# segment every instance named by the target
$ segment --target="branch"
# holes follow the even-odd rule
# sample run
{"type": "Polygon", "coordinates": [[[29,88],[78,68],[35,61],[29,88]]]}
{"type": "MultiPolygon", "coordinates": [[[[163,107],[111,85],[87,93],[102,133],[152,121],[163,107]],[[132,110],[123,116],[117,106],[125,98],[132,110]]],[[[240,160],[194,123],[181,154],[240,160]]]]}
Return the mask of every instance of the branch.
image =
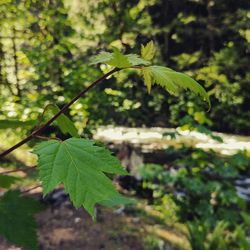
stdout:
{"type": "Polygon", "coordinates": [[[38,120],[33,130],[37,130],[40,126],[42,122],[44,117],[47,110],[50,106],[55,106],[53,104],[50,104],[46,105],[42,113],[38,118],[38,120]]]}
{"type": "Polygon", "coordinates": [[[32,170],[37,167],[35,166],[31,166],[33,167],[29,167],[17,169],[1,172],[0,171],[1,176],[3,173],[3,175],[12,173],[17,172],[27,172],[32,170]]]}
{"type": "Polygon", "coordinates": [[[106,78],[114,73],[119,71],[121,69],[116,68],[112,70],[105,74],[101,77],[92,83],[86,88],[82,91],[76,96],[57,113],[48,121],[41,127],[32,132],[29,136],[25,138],[21,141],[15,145],[5,151],[0,154],[0,158],[1,158],[7,155],[13,151],[29,141],[39,134],[43,131],[51,124],[62,114],[74,103],[81,97],[86,93],[93,88],[99,83],[100,83],[106,79],[106,78]]]}
{"type": "Polygon", "coordinates": [[[21,194],[29,193],[29,192],[41,187],[42,187],[41,184],[36,186],[35,186],[22,191],[21,190],[21,194]]]}

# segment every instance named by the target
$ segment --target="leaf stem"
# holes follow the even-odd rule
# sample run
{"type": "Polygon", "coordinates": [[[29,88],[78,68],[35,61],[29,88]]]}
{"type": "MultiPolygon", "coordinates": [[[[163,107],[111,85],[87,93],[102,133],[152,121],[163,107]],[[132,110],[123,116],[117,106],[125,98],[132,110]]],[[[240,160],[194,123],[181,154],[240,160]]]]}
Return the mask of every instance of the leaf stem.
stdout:
{"type": "Polygon", "coordinates": [[[87,87],[83,90],[77,95],[68,103],[61,109],[48,121],[41,127],[35,130],[28,136],[10,148],[6,150],[0,154],[0,158],[1,158],[7,155],[21,146],[29,141],[33,138],[38,135],[43,131],[51,124],[62,114],[74,103],[81,97],[85,95],[85,93],[86,93],[93,88],[98,84],[105,80],[108,77],[114,73],[122,69],[116,68],[115,68],[110,71],[99,78],[95,81],[93,82],[87,87]]]}

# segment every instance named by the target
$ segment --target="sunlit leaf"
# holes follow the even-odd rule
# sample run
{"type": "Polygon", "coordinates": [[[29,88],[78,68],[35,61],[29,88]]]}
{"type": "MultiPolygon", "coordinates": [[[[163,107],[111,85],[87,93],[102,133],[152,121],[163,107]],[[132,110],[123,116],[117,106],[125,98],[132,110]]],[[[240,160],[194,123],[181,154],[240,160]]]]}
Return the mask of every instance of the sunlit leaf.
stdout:
{"type": "Polygon", "coordinates": [[[168,73],[170,78],[172,79],[175,84],[184,89],[188,89],[194,93],[200,95],[209,105],[209,109],[211,105],[210,102],[208,95],[204,88],[197,82],[193,79],[187,75],[179,72],[178,72],[173,71],[168,73]]]}
{"type": "Polygon", "coordinates": [[[154,83],[153,75],[152,71],[150,67],[145,67],[141,69],[141,71],[145,85],[147,86],[148,93],[150,93],[152,84],[154,83]]]}
{"type": "Polygon", "coordinates": [[[176,95],[178,94],[180,89],[182,88],[186,90],[188,89],[194,93],[200,95],[209,105],[209,109],[211,105],[209,98],[207,93],[203,87],[197,82],[187,75],[182,73],[177,72],[166,67],[158,66],[149,66],[152,72],[155,83],[158,84],[164,88],[171,94],[176,95]]]}
{"type": "Polygon", "coordinates": [[[143,65],[149,65],[150,63],[149,61],[142,59],[139,55],[135,54],[133,54],[123,55],[118,49],[114,48],[114,52],[112,53],[106,52],[102,52],[99,54],[91,58],[91,64],[105,63],[112,66],[119,68],[124,68],[132,66],[143,65]]]}
{"type": "Polygon", "coordinates": [[[95,204],[106,200],[113,200],[114,197],[117,197],[118,193],[112,183],[112,181],[103,173],[121,174],[125,174],[127,173],[121,166],[119,162],[109,151],[102,147],[95,146],[93,141],[75,138],[71,138],[62,142],[55,140],[40,143],[35,147],[34,152],[39,156],[38,163],[40,180],[42,181],[43,189],[45,195],[54,189],[58,184],[63,183],[75,207],[83,206],[93,217],[94,215],[94,208],[95,204]]]}
{"type": "Polygon", "coordinates": [[[178,87],[169,76],[169,72],[173,71],[172,70],[168,68],[159,66],[149,66],[150,70],[151,70],[154,82],[162,87],[167,90],[170,94],[175,95],[177,95],[179,91],[179,89],[178,87]]]}
{"type": "Polygon", "coordinates": [[[150,42],[145,45],[147,46],[141,45],[141,52],[142,58],[146,60],[150,60],[154,57],[155,53],[155,47],[153,41],[150,41],[150,42]]]}
{"type": "Polygon", "coordinates": [[[107,63],[108,64],[115,67],[120,68],[126,68],[131,66],[131,64],[126,56],[121,53],[118,49],[114,47],[113,50],[111,61],[110,59],[107,63]]]}
{"type": "Polygon", "coordinates": [[[104,63],[110,61],[112,58],[112,53],[103,51],[104,52],[99,53],[98,55],[94,56],[90,59],[90,65],[101,63],[104,63]]]}
{"type": "Polygon", "coordinates": [[[148,61],[143,59],[136,54],[129,54],[125,56],[127,57],[129,62],[132,66],[143,65],[148,65],[151,63],[148,61]]]}

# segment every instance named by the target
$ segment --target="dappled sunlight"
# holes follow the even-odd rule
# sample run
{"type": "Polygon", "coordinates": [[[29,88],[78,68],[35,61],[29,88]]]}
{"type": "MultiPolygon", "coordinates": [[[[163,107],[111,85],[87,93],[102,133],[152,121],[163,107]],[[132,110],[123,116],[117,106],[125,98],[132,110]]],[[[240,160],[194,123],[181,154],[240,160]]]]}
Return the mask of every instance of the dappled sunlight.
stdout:
{"type": "MultiPolygon", "coordinates": [[[[6,158],[11,159],[15,159],[15,161],[18,161],[21,165],[28,166],[32,166],[34,165],[36,161],[36,157],[35,155],[31,153],[31,148],[26,144],[18,148],[17,150],[13,151],[11,155],[6,158]]],[[[11,129],[7,130],[0,130],[0,152],[2,152],[8,148],[12,146],[21,140],[23,138],[17,132],[17,130],[11,129]]]]}
{"type": "Polygon", "coordinates": [[[221,0],[174,0],[115,0],[0,0],[0,250],[192,250],[250,249],[250,98],[250,46],[250,0],[233,1],[221,0]]]}
{"type": "Polygon", "coordinates": [[[72,241],[77,239],[77,237],[76,233],[73,228],[57,228],[53,230],[49,236],[49,240],[53,242],[53,243],[57,245],[62,241],[72,241]]]}
{"type": "Polygon", "coordinates": [[[250,151],[250,136],[242,136],[232,135],[220,133],[213,133],[214,135],[219,136],[223,139],[222,143],[217,141],[213,139],[209,136],[205,134],[197,132],[191,131],[185,131],[166,128],[152,127],[154,128],[138,128],[116,127],[109,126],[107,127],[99,127],[96,132],[94,136],[95,139],[103,141],[107,143],[111,143],[118,144],[125,142],[129,143],[135,146],[140,146],[144,150],[151,150],[164,149],[170,146],[180,146],[183,144],[186,146],[193,146],[193,147],[205,149],[205,150],[212,149],[219,153],[228,155],[236,153],[239,150],[245,150],[250,151]],[[164,133],[173,133],[175,132],[178,131],[176,138],[171,138],[171,136],[164,136],[164,133]]]}
{"type": "Polygon", "coordinates": [[[146,232],[157,236],[170,243],[171,243],[171,245],[175,246],[182,250],[190,250],[192,249],[187,239],[182,235],[181,235],[173,230],[169,230],[162,228],[158,226],[146,226],[145,228],[146,232]]]}

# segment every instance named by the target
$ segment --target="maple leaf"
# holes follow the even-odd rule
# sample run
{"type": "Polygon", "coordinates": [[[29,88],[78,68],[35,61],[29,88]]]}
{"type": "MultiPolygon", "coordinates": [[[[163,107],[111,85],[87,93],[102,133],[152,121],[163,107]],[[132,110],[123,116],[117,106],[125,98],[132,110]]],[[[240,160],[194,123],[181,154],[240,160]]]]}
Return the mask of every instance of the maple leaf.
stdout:
{"type": "Polygon", "coordinates": [[[26,249],[30,250],[34,250],[38,249],[37,242],[36,229],[37,225],[33,215],[43,210],[43,206],[36,201],[30,198],[20,196],[20,191],[7,191],[0,199],[0,233],[9,241],[20,246],[22,246],[26,249]]]}
{"type": "Polygon", "coordinates": [[[96,203],[111,200],[119,194],[116,190],[111,181],[104,173],[121,174],[127,174],[126,170],[123,169],[118,159],[111,155],[110,151],[106,150],[105,148],[94,145],[94,141],[77,138],[71,138],[62,142],[55,140],[40,143],[35,147],[34,152],[39,156],[38,160],[39,174],[40,180],[42,181],[44,193],[45,195],[54,189],[58,184],[63,183],[66,191],[69,195],[75,207],[83,206],[94,218],[94,207],[96,203]]]}
{"type": "Polygon", "coordinates": [[[153,58],[155,54],[156,49],[155,48],[153,41],[151,41],[147,43],[146,46],[142,45],[141,46],[141,54],[142,58],[146,60],[150,60],[153,59],[153,58]]]}
{"type": "Polygon", "coordinates": [[[152,72],[150,67],[145,67],[141,69],[142,77],[143,75],[144,82],[147,87],[148,93],[150,93],[151,89],[152,84],[153,86],[154,81],[152,72]]]}
{"type": "Polygon", "coordinates": [[[102,52],[99,54],[91,58],[91,62],[90,65],[92,64],[103,63],[119,68],[126,68],[131,66],[144,65],[149,65],[150,63],[149,61],[142,59],[139,55],[135,54],[133,54],[123,55],[118,49],[114,47],[113,50],[115,52],[111,53],[107,52],[102,52]]]}
{"type": "Polygon", "coordinates": [[[129,55],[125,55],[128,59],[129,63],[133,66],[144,65],[148,65],[151,63],[148,61],[143,59],[136,54],[127,54],[129,55]]]}
{"type": "Polygon", "coordinates": [[[207,93],[203,87],[196,81],[187,75],[186,74],[174,71],[172,71],[168,73],[169,76],[177,86],[186,90],[188,89],[194,93],[200,95],[208,104],[210,110],[211,105],[209,97],[207,93]]]}
{"type": "Polygon", "coordinates": [[[208,95],[203,87],[197,82],[193,79],[187,75],[179,72],[177,72],[169,68],[160,66],[151,66],[147,67],[150,68],[152,72],[153,78],[156,84],[157,84],[161,86],[167,90],[170,94],[177,95],[179,92],[180,88],[187,89],[188,89],[194,93],[200,95],[208,104],[210,109],[211,104],[208,95]]]}
{"type": "Polygon", "coordinates": [[[170,69],[165,67],[157,66],[149,66],[151,67],[147,67],[151,70],[154,82],[162,87],[167,90],[170,94],[175,95],[179,94],[178,93],[178,87],[169,76],[169,72],[173,70],[170,69]]]}
{"type": "Polygon", "coordinates": [[[90,58],[90,65],[101,63],[103,63],[107,62],[111,60],[113,55],[111,54],[113,53],[102,51],[104,52],[101,52],[97,55],[94,56],[90,58]]]}
{"type": "Polygon", "coordinates": [[[124,55],[115,47],[113,53],[102,52],[104,53],[96,56],[95,63],[99,62],[103,62],[109,65],[119,68],[128,68],[132,66],[139,66],[141,74],[143,78],[144,82],[147,88],[149,94],[151,90],[151,86],[155,83],[166,89],[170,94],[178,96],[181,88],[192,91],[192,92],[201,96],[208,104],[210,109],[211,105],[208,94],[202,86],[192,78],[185,74],[178,72],[166,67],[158,66],[154,65],[150,66],[150,61],[154,56],[156,50],[153,41],[151,41],[145,45],[141,45],[141,58],[136,54],[132,54],[124,55]]]}
{"type": "MultiPolygon", "coordinates": [[[[126,68],[133,65],[129,62],[129,58],[121,53],[117,48],[113,47],[113,53],[107,52],[102,52],[99,54],[91,58],[91,62],[90,65],[100,63],[105,63],[112,66],[119,68],[126,68]]],[[[130,60],[131,62],[131,57],[130,60]]]]}
{"type": "Polygon", "coordinates": [[[117,48],[113,47],[113,51],[111,60],[110,60],[106,63],[108,64],[115,67],[120,68],[126,68],[132,66],[132,65],[129,61],[127,57],[120,52],[117,48]]]}

